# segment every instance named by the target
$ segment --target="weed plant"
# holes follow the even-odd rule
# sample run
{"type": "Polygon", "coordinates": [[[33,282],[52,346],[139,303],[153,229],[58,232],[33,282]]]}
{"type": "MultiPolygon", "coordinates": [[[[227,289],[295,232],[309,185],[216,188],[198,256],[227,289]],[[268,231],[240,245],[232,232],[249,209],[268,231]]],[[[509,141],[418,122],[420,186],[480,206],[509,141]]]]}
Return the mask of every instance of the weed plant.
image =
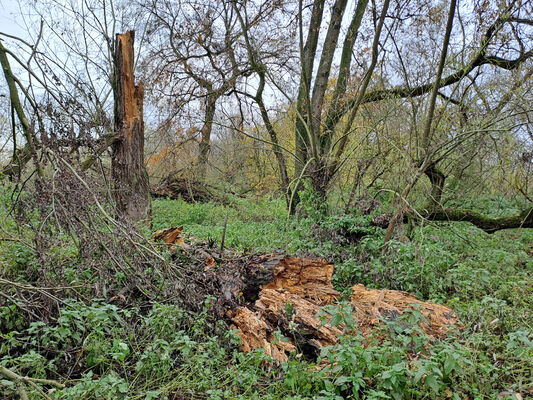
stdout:
{"type": "MultiPolygon", "coordinates": [[[[244,354],[238,350],[238,336],[221,321],[215,321],[208,311],[215,299],[206,298],[200,312],[194,313],[171,301],[161,299],[140,305],[115,305],[105,299],[63,298],[56,316],[46,321],[26,321],[17,302],[0,299],[0,364],[22,375],[66,381],[66,389],[41,388],[53,399],[275,399],[507,399],[533,397],[533,230],[517,229],[488,234],[467,223],[420,223],[410,232],[400,232],[384,252],[383,230],[372,225],[372,217],[384,210],[378,208],[367,216],[355,209],[346,214],[317,206],[313,193],[303,193],[299,216],[288,217],[282,200],[263,198],[235,198],[228,204],[191,204],[178,200],[158,199],[153,202],[152,218],[153,230],[182,225],[186,234],[219,244],[227,215],[226,245],[245,253],[276,252],[322,256],[335,263],[334,286],[347,296],[351,286],[359,282],[369,287],[407,290],[422,299],[446,304],[459,314],[461,325],[442,341],[426,336],[416,325],[423,317],[416,308],[393,321],[386,321],[369,336],[362,337],[350,315],[348,305],[331,306],[324,311],[347,331],[337,345],[323,348],[318,360],[309,360],[297,353],[286,362],[276,367],[262,350],[244,354]]],[[[3,230],[19,240],[0,243],[1,275],[17,282],[39,285],[31,279],[38,265],[31,247],[31,233],[15,225],[5,205],[1,215],[5,222],[3,230]]],[[[83,259],[66,237],[48,256],[49,263],[63,266],[62,271],[78,271],[83,259]]],[[[18,396],[16,383],[3,378],[0,382],[0,397],[11,398],[18,396]]],[[[514,205],[503,200],[487,199],[485,206],[505,205],[506,210],[492,210],[494,215],[514,212],[514,205]]],[[[30,399],[43,398],[37,389],[28,387],[30,399]]],[[[72,282],[79,280],[80,276],[72,272],[72,282]]],[[[462,206],[467,207],[475,202],[463,201],[462,206]]]]}

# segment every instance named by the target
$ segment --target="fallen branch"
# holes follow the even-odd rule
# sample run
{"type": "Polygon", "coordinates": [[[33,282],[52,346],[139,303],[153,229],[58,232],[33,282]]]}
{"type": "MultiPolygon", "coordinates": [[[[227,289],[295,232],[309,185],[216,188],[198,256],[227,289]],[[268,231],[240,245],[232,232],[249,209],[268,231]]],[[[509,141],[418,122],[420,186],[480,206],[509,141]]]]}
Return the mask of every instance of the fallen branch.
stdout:
{"type": "MultiPolygon", "coordinates": [[[[465,222],[469,222],[488,233],[493,233],[499,230],[522,228],[533,228],[533,208],[531,208],[513,216],[492,218],[471,210],[451,209],[447,209],[425,210],[417,212],[411,209],[404,214],[403,221],[405,224],[409,215],[431,221],[465,222]]],[[[390,214],[382,214],[373,217],[372,225],[385,228],[393,216],[390,214]]]]}
{"type": "Polygon", "coordinates": [[[492,233],[499,230],[518,228],[533,228],[533,208],[531,208],[513,216],[492,218],[473,211],[452,209],[444,209],[428,211],[421,213],[426,219],[434,221],[464,221],[469,222],[488,233],[492,233]]]}
{"type": "Polygon", "coordinates": [[[51,399],[36,385],[38,384],[50,386],[53,386],[59,389],[65,388],[65,385],[60,382],[54,380],[46,379],[33,378],[26,376],[20,375],[5,367],[0,365],[0,374],[6,378],[18,384],[19,394],[21,399],[28,399],[28,395],[23,384],[26,384],[31,386],[40,392],[43,397],[47,399],[51,399]]]}

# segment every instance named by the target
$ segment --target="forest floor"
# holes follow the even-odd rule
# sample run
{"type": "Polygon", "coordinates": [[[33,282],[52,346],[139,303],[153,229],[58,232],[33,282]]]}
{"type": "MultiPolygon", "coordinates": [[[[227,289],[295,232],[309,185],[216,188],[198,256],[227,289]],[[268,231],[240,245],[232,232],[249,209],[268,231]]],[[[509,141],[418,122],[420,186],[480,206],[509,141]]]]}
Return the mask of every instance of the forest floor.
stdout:
{"type": "MultiPolygon", "coordinates": [[[[20,301],[33,290],[54,298],[58,292],[46,290],[27,232],[10,218],[8,196],[4,194],[2,237],[10,239],[0,242],[0,366],[33,379],[21,381],[0,376],[0,398],[12,399],[20,395],[21,385],[29,398],[78,399],[330,399],[356,398],[371,399],[468,399],[519,399],[533,396],[533,229],[514,229],[488,234],[468,223],[420,223],[408,232],[403,227],[383,251],[384,230],[371,225],[372,217],[382,211],[379,207],[366,215],[360,211],[325,215],[311,198],[304,198],[301,215],[288,218],[282,200],[263,198],[235,198],[224,205],[214,203],[192,204],[180,200],[154,199],[151,228],[145,228],[147,238],[154,230],[183,226],[182,236],[199,238],[208,247],[219,248],[226,224],[225,245],[235,257],[271,253],[325,258],[334,265],[333,286],[347,299],[354,284],[364,284],[367,288],[405,290],[421,299],[449,306],[459,316],[460,326],[441,339],[428,336],[418,329],[405,329],[421,316],[415,312],[407,313],[398,320],[381,324],[371,336],[359,336],[356,325],[333,346],[324,347],[316,360],[297,350],[278,366],[262,351],[240,352],[238,335],[223,320],[214,318],[210,310],[218,299],[207,297],[195,312],[187,309],[170,295],[132,304],[120,300],[121,292],[110,298],[89,298],[75,286],[85,280],[97,285],[101,277],[82,273],[75,265],[83,255],[68,241],[54,247],[48,258],[47,283],[61,270],[61,282],[69,281],[71,296],[53,299],[58,305],[58,313],[45,321],[28,318],[32,303],[20,301]],[[54,385],[37,379],[50,379],[66,385],[54,385]]],[[[513,215],[517,210],[513,203],[500,198],[460,204],[490,215],[513,215]]],[[[343,303],[327,310],[331,315],[343,313],[343,303]]],[[[118,287],[127,278],[117,273],[111,278],[118,287]]]]}

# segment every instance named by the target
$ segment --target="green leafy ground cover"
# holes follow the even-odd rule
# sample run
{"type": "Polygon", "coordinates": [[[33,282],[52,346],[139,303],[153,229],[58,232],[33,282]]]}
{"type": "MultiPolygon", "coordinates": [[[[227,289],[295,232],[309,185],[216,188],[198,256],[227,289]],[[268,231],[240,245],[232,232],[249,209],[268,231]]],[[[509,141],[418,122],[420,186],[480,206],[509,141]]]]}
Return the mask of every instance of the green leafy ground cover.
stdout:
{"type": "MultiPolygon", "coordinates": [[[[119,307],[101,299],[62,299],[59,316],[49,323],[38,322],[26,323],[16,303],[5,301],[0,308],[0,365],[34,378],[56,379],[67,383],[65,390],[41,386],[52,399],[344,399],[500,399],[532,396],[533,378],[533,230],[506,230],[489,235],[467,223],[426,223],[418,225],[408,235],[404,232],[383,252],[383,230],[370,225],[371,216],[364,216],[355,211],[348,214],[326,214],[304,195],[304,212],[298,217],[288,218],[282,201],[263,198],[235,199],[228,205],[209,204],[188,204],[181,201],[160,199],[153,202],[153,229],[183,225],[185,233],[220,244],[225,217],[228,216],[226,245],[247,253],[279,252],[322,256],[335,263],[334,285],[346,294],[352,284],[362,283],[370,287],[408,290],[420,298],[447,304],[459,314],[463,327],[444,340],[432,341],[414,328],[414,322],[423,317],[416,310],[382,326],[369,338],[360,337],[346,305],[326,310],[347,324],[350,332],[335,346],[323,349],[320,360],[308,360],[297,355],[279,367],[268,366],[266,355],[259,351],[245,354],[238,351],[238,337],[222,322],[213,320],[208,311],[213,299],[206,299],[202,312],[194,314],[165,299],[138,307],[119,307]],[[330,361],[329,368],[315,368],[322,358],[330,361]]],[[[30,278],[35,275],[35,261],[32,249],[19,240],[0,243],[1,276],[23,283],[38,284],[30,278]]],[[[56,248],[50,260],[57,265],[82,262],[82,257],[66,239],[64,245],[56,248]]],[[[29,241],[23,228],[17,228],[7,215],[9,200],[5,199],[3,231],[29,241]]],[[[0,379],[0,398],[18,397],[16,382],[0,379]]],[[[27,392],[32,399],[45,397],[30,385],[27,392]]],[[[514,212],[513,204],[508,204],[507,212],[514,212]]]]}

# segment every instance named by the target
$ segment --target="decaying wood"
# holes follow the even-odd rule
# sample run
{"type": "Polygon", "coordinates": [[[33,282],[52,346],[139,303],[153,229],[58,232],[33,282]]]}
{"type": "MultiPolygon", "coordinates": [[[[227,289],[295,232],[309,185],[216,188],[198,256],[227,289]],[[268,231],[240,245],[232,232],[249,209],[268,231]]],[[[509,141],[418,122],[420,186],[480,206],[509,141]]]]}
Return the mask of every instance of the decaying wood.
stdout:
{"type": "Polygon", "coordinates": [[[339,294],[332,286],[331,282],[334,266],[323,259],[284,257],[277,256],[249,263],[243,279],[245,283],[244,298],[253,299],[256,292],[259,296],[252,307],[240,306],[232,317],[235,328],[239,329],[239,335],[242,340],[242,350],[247,351],[262,347],[275,361],[285,361],[289,353],[295,351],[297,347],[309,350],[305,352],[313,353],[323,346],[334,344],[341,332],[338,328],[328,325],[320,326],[320,321],[315,317],[322,305],[330,304],[338,298],[339,294]],[[281,342],[273,337],[277,328],[286,333],[292,329],[291,324],[297,324],[297,329],[292,332],[290,342],[281,342]]]}
{"type": "MultiPolygon", "coordinates": [[[[272,273],[271,281],[261,286],[257,299],[254,303],[239,307],[234,313],[230,313],[234,327],[238,329],[244,351],[262,348],[277,362],[287,361],[289,353],[299,349],[305,353],[317,355],[321,347],[333,345],[343,333],[343,327],[322,323],[317,316],[322,306],[335,303],[339,296],[331,284],[333,265],[322,259],[283,257],[264,263],[262,269],[251,268],[255,271],[262,270],[263,281],[272,273]],[[290,340],[280,343],[273,333],[278,329],[290,340]]],[[[368,289],[361,285],[355,285],[352,289],[351,303],[353,311],[353,317],[363,336],[368,335],[372,329],[384,319],[393,320],[407,309],[418,309],[427,321],[421,321],[420,326],[431,337],[443,337],[451,326],[457,323],[457,318],[450,308],[438,304],[421,301],[411,294],[401,291],[368,289]]]]}
{"type": "Polygon", "coordinates": [[[156,197],[168,197],[174,199],[182,199],[187,202],[207,202],[213,200],[214,196],[210,193],[205,184],[195,181],[188,180],[172,174],[162,180],[160,184],[151,188],[152,195],[156,197]]]}
{"type": "Polygon", "coordinates": [[[309,299],[318,305],[323,305],[332,303],[338,298],[339,294],[332,286],[331,280],[334,270],[334,265],[322,259],[283,257],[277,264],[273,270],[273,280],[262,287],[263,290],[267,289],[288,292],[299,297],[309,299]]]}
{"type": "Polygon", "coordinates": [[[450,326],[458,322],[457,317],[451,309],[442,305],[430,302],[424,302],[419,300],[413,295],[407,292],[394,290],[385,290],[368,289],[363,285],[359,284],[352,287],[352,292],[351,303],[354,308],[354,317],[364,333],[380,322],[380,318],[385,318],[390,320],[394,319],[401,314],[407,309],[418,309],[428,322],[422,322],[421,327],[429,336],[440,337],[444,337],[450,326]]]}
{"type": "Polygon", "coordinates": [[[142,82],[137,86],[135,85],[134,70],[134,53],[133,49],[134,37],[134,31],[128,31],[126,34],[116,34],[115,51],[114,91],[115,101],[115,129],[117,137],[112,144],[112,177],[114,185],[114,194],[117,210],[119,214],[135,222],[145,220],[149,217],[150,205],[150,198],[148,178],[144,163],[144,135],[143,104],[144,90],[142,82]]]}
{"type": "Polygon", "coordinates": [[[293,343],[288,341],[276,340],[272,326],[262,319],[260,314],[245,307],[240,307],[236,312],[232,319],[234,323],[241,329],[238,333],[242,340],[241,347],[243,351],[248,352],[258,348],[264,349],[273,359],[281,361],[287,360],[287,354],[297,350],[293,343]]]}
{"type": "MultiPolygon", "coordinates": [[[[241,350],[248,351],[261,348],[277,362],[287,361],[289,353],[299,351],[310,357],[318,355],[322,347],[336,344],[344,330],[344,326],[333,326],[317,316],[325,305],[336,304],[341,294],[335,290],[331,281],[335,266],[323,258],[302,258],[277,255],[257,255],[245,257],[236,257],[227,252],[220,258],[216,246],[187,243],[180,235],[182,228],[170,228],[156,232],[155,238],[167,243],[178,257],[187,257],[198,261],[197,271],[190,270],[191,280],[201,281],[202,285],[216,300],[213,305],[218,315],[228,317],[242,340],[241,350]],[[283,341],[277,333],[282,333],[283,341]]],[[[401,291],[368,289],[362,285],[354,285],[352,289],[351,306],[356,326],[364,337],[368,336],[374,328],[385,320],[394,320],[408,309],[418,309],[424,317],[418,324],[427,335],[436,338],[444,337],[451,326],[458,323],[456,315],[447,307],[434,303],[420,301],[414,295],[401,291]]]]}
{"type": "Polygon", "coordinates": [[[180,242],[180,237],[179,236],[182,231],[183,227],[182,226],[180,227],[174,228],[174,227],[156,231],[153,236],[155,240],[159,241],[163,241],[167,244],[171,245],[176,243],[179,244],[180,242]]]}

